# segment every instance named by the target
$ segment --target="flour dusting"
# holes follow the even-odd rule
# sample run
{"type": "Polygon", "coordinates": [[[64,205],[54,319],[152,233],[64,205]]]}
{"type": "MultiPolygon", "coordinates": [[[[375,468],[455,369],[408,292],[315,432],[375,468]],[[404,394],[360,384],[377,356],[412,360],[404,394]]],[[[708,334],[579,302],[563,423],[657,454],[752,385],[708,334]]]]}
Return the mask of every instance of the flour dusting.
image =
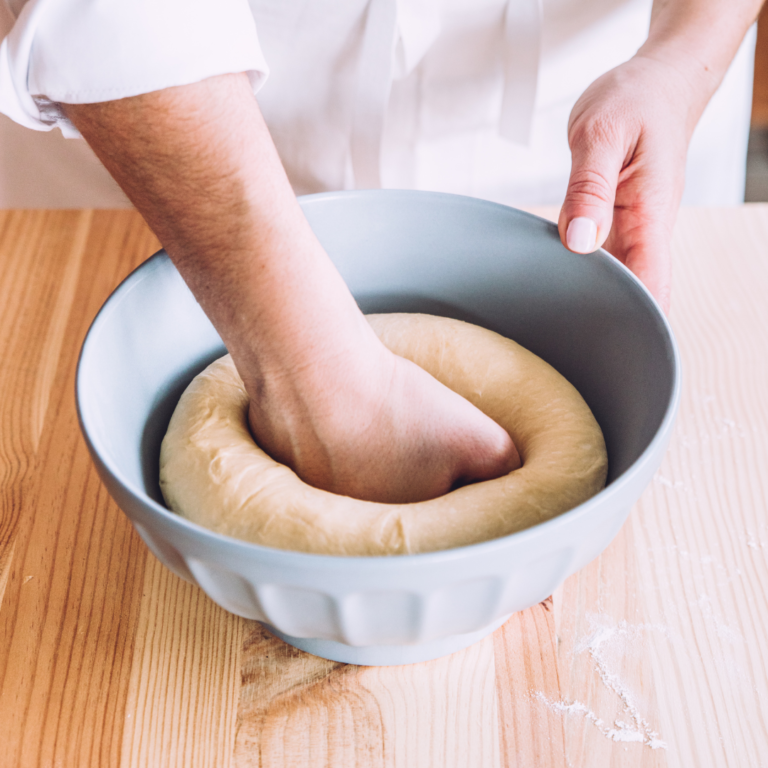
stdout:
{"type": "Polygon", "coordinates": [[[761,549],[765,548],[768,543],[760,538],[753,532],[750,530],[746,530],[746,546],[747,546],[753,549],[761,549]]]}
{"type": "Polygon", "coordinates": [[[706,593],[701,593],[696,601],[692,601],[692,604],[699,608],[705,618],[714,628],[719,638],[727,641],[731,643],[736,643],[744,640],[742,635],[727,624],[720,615],[715,612],[711,599],[706,593]]]}
{"type": "Polygon", "coordinates": [[[566,715],[579,715],[591,722],[605,737],[617,742],[644,744],[652,749],[667,749],[666,744],[639,711],[633,692],[611,668],[608,659],[608,647],[620,656],[626,652],[627,641],[636,640],[646,631],[661,632],[667,639],[672,639],[670,628],[660,624],[631,624],[625,620],[618,623],[606,621],[605,616],[592,614],[587,617],[592,631],[576,647],[575,654],[588,652],[604,685],[618,696],[630,721],[616,720],[610,726],[582,702],[553,701],[540,692],[535,692],[535,698],[553,711],[566,715]]]}
{"type": "Polygon", "coordinates": [[[667,749],[666,743],[658,738],[658,734],[654,732],[648,732],[639,730],[632,725],[619,720],[614,721],[613,727],[606,726],[605,722],[583,703],[578,701],[568,702],[549,699],[541,692],[535,692],[535,698],[546,706],[552,711],[567,715],[580,715],[590,722],[607,738],[615,742],[633,743],[641,743],[653,749],[667,749]]]}

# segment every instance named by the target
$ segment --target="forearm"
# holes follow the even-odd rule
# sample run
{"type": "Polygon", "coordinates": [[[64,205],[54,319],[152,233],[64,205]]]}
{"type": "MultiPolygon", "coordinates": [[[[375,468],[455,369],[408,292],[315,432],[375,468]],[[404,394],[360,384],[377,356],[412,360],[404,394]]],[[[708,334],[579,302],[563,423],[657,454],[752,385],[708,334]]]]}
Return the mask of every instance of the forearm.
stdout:
{"type": "MultiPolygon", "coordinates": [[[[367,333],[352,297],[310,229],[293,194],[245,75],[226,75],[190,85],[106,103],[66,106],[69,116],[152,227],[223,338],[242,371],[259,378],[263,374],[300,369],[328,351],[321,348],[332,338],[336,352],[346,344],[355,346],[354,334],[367,333]]],[[[249,381],[250,388],[257,388],[261,381],[249,381]]]]}
{"type": "Polygon", "coordinates": [[[684,76],[689,86],[690,131],[692,131],[704,108],[722,80],[748,29],[756,19],[764,0],[654,0],[648,39],[638,52],[638,56],[649,58],[674,67],[684,76]]]}
{"type": "Polygon", "coordinates": [[[111,102],[65,107],[69,116],[153,228],[230,351],[250,395],[249,422],[254,438],[273,458],[293,468],[303,480],[320,488],[366,500],[399,503],[419,501],[445,493],[458,482],[495,478],[519,466],[520,459],[509,435],[482,412],[409,362],[390,353],[378,339],[304,217],[291,189],[245,75],[226,75],[190,85],[111,102]]]}

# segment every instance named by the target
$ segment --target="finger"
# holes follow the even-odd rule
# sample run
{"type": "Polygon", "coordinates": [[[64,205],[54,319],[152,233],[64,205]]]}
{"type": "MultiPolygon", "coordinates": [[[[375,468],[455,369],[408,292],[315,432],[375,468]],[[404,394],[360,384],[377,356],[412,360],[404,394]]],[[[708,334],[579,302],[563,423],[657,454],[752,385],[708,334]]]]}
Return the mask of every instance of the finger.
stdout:
{"type": "Polygon", "coordinates": [[[488,419],[488,423],[483,423],[484,433],[480,439],[476,439],[478,446],[467,459],[467,463],[460,474],[465,478],[470,478],[474,480],[486,480],[500,477],[521,467],[522,461],[518,449],[509,435],[504,429],[488,419]]]}
{"type": "Polygon", "coordinates": [[[628,232],[623,231],[621,212],[614,223],[614,230],[606,246],[609,251],[615,255],[640,279],[657,301],[665,314],[669,314],[671,295],[671,253],[669,245],[669,235],[665,226],[649,224],[643,227],[638,227],[628,232]]]}
{"type": "MultiPolygon", "coordinates": [[[[472,438],[473,449],[462,456],[462,460],[454,467],[452,489],[472,483],[495,479],[506,475],[522,466],[522,460],[518,450],[508,433],[489,419],[487,424],[483,424],[484,434],[475,433],[472,438]]],[[[468,445],[471,441],[464,439],[464,445],[468,445]]]]}
{"type": "Polygon", "coordinates": [[[606,249],[624,263],[643,283],[656,299],[665,313],[669,312],[671,287],[671,239],[684,181],[685,156],[682,152],[671,154],[660,149],[651,153],[639,147],[635,155],[635,162],[624,171],[618,188],[612,230],[606,244],[606,249]]]}
{"type": "Polygon", "coordinates": [[[591,253],[604,243],[611,229],[616,189],[626,154],[625,150],[608,131],[593,129],[583,130],[571,138],[572,165],[568,188],[560,214],[558,225],[561,240],[568,249],[577,253],[591,253]]]}

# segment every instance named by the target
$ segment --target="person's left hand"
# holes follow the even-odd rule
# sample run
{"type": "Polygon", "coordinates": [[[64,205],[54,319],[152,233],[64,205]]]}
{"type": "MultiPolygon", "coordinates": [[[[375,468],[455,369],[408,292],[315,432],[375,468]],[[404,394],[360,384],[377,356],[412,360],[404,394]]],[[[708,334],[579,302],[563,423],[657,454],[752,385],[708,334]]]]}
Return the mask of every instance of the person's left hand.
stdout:
{"type": "Polygon", "coordinates": [[[572,252],[589,253],[602,245],[637,275],[660,303],[665,312],[669,311],[671,274],[670,239],[683,190],[687,149],[701,106],[692,103],[691,84],[680,70],[667,63],[639,55],[602,76],[587,89],[574,106],[569,123],[569,142],[572,153],[572,167],[568,190],[559,218],[559,230],[562,241],[572,252]]]}

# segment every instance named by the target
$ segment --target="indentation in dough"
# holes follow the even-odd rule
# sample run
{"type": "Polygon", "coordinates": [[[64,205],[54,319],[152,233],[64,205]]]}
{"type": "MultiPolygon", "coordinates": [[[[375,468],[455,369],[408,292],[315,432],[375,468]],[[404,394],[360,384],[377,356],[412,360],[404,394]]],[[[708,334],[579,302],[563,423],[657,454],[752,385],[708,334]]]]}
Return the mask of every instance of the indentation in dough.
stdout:
{"type": "Polygon", "coordinates": [[[180,399],[161,448],[160,486],[169,507],[189,520],[229,536],[280,549],[338,555],[390,555],[443,550],[497,538],[543,522],[588,500],[604,486],[608,460],[602,432],[585,402],[571,384],[544,361],[512,341],[490,331],[460,321],[424,315],[395,314],[369,316],[368,320],[387,348],[417,364],[478,407],[508,431],[520,453],[524,466],[504,477],[459,488],[439,498],[413,504],[393,505],[362,501],[326,492],[307,485],[290,469],[274,461],[253,442],[247,425],[248,397],[230,356],[217,360],[195,378],[180,399]]]}

